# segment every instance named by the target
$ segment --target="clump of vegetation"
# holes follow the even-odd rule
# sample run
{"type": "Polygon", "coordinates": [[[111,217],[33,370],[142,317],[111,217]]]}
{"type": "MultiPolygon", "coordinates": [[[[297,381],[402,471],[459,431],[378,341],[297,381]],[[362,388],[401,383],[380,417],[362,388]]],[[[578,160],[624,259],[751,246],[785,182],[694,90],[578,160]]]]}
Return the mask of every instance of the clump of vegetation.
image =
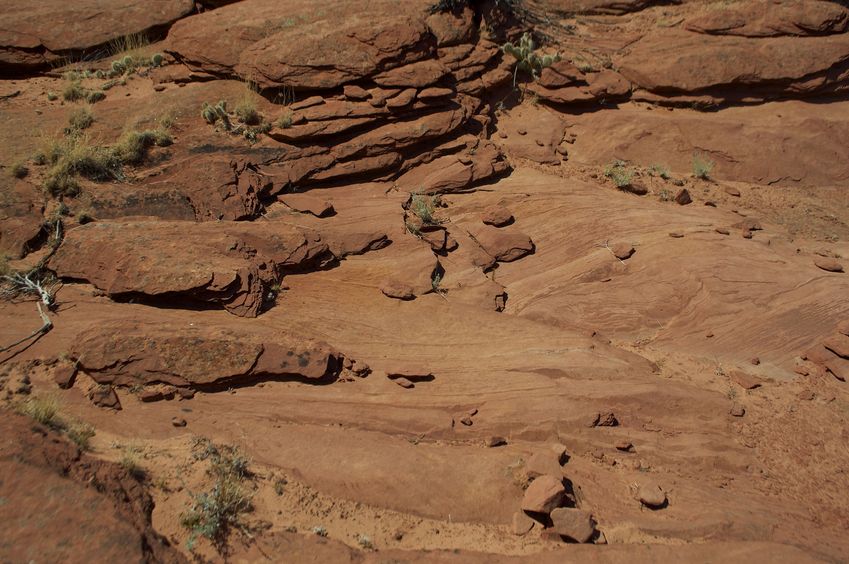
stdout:
{"type": "Polygon", "coordinates": [[[65,135],[70,135],[88,128],[94,123],[94,118],[90,109],[86,107],[81,107],[72,113],[69,118],[69,124],[65,131],[65,135]]]}
{"type": "Polygon", "coordinates": [[[17,406],[17,410],[37,422],[63,434],[82,450],[87,450],[90,446],[90,440],[95,434],[94,428],[87,423],[71,419],[67,419],[61,416],[61,408],[59,400],[55,395],[44,395],[42,396],[32,396],[17,406]]]}
{"type": "Polygon", "coordinates": [[[198,439],[193,448],[193,455],[196,460],[208,460],[210,464],[208,474],[214,478],[213,487],[208,491],[193,495],[193,503],[190,509],[181,516],[182,526],[190,530],[189,546],[192,547],[198,535],[210,539],[220,551],[224,548],[229,532],[234,529],[245,529],[240,515],[252,509],[252,493],[247,490],[244,483],[251,475],[248,470],[248,461],[237,448],[227,445],[217,445],[206,439],[198,439]]]}
{"type": "Polygon", "coordinates": [[[68,424],[65,430],[67,436],[71,441],[75,443],[80,450],[89,450],[90,446],[90,439],[94,437],[96,433],[93,426],[84,422],[75,421],[68,424]]]}
{"type": "Polygon", "coordinates": [[[279,118],[276,123],[278,127],[283,129],[287,129],[291,127],[293,123],[293,113],[291,110],[287,110],[287,112],[279,118]]]}
{"type": "Polygon", "coordinates": [[[143,480],[146,476],[146,472],[139,462],[139,456],[142,450],[135,446],[129,445],[124,447],[119,463],[130,475],[139,480],[143,480]]]}
{"type": "Polygon", "coordinates": [[[63,99],[68,102],[81,101],[85,101],[92,104],[102,100],[105,98],[104,92],[100,91],[91,90],[87,88],[83,87],[78,78],[70,81],[63,90],[62,95],[63,99]]]}
{"type": "Polygon", "coordinates": [[[221,126],[227,131],[231,131],[232,127],[227,109],[227,105],[225,100],[221,100],[214,106],[204,102],[202,106],[201,114],[205,121],[211,125],[215,125],[220,122],[221,126]]]}
{"type": "Polygon", "coordinates": [[[47,97],[48,101],[54,101],[58,99],[58,95],[52,91],[47,93],[47,97]]]}
{"type": "Polygon", "coordinates": [[[59,416],[59,399],[54,395],[45,395],[43,396],[34,396],[27,399],[24,403],[19,406],[20,413],[28,416],[37,422],[41,424],[58,430],[63,425],[59,416]]]}
{"type": "Polygon", "coordinates": [[[413,194],[411,198],[409,210],[419,218],[424,225],[436,225],[440,223],[435,217],[436,208],[440,205],[440,200],[439,196],[428,196],[420,194],[413,194]]]}
{"type": "Polygon", "coordinates": [[[265,122],[250,101],[243,102],[235,108],[234,115],[240,123],[234,126],[225,100],[221,100],[215,106],[204,102],[201,111],[201,115],[205,121],[211,125],[219,125],[225,131],[235,135],[240,134],[251,142],[257,141],[260,134],[268,133],[272,129],[272,124],[265,122]]]}
{"type": "Polygon", "coordinates": [[[145,158],[149,148],[154,146],[163,147],[170,146],[173,142],[172,136],[164,129],[160,128],[155,130],[133,131],[124,134],[118,142],[112,149],[115,159],[122,164],[140,164],[145,158]]]}
{"type": "Polygon", "coordinates": [[[324,527],[320,525],[318,526],[313,527],[312,532],[317,535],[321,537],[327,537],[328,533],[325,527],[324,527]]]}
{"type": "Polygon", "coordinates": [[[358,544],[365,550],[370,550],[375,549],[372,540],[367,535],[361,534],[357,538],[358,544]]]}
{"type": "Polygon", "coordinates": [[[697,153],[693,155],[692,164],[693,176],[700,179],[708,180],[715,165],[713,161],[703,155],[697,153]]]}
{"type": "Polygon", "coordinates": [[[93,180],[100,181],[112,178],[119,178],[121,174],[121,162],[110,148],[93,146],[89,142],[88,138],[82,135],[73,135],[62,140],[53,142],[47,150],[36,156],[36,162],[41,162],[50,165],[44,180],[44,187],[49,194],[55,197],[62,196],[77,196],[81,190],[77,178],[81,176],[93,180]]]}
{"type": "Polygon", "coordinates": [[[247,125],[259,125],[261,122],[261,117],[252,100],[245,99],[236,106],[234,111],[239,121],[247,125]]]}
{"type": "Polygon", "coordinates": [[[617,160],[606,166],[604,170],[604,176],[611,179],[617,187],[621,189],[629,187],[632,181],[633,172],[627,168],[627,163],[621,160],[617,160]]]}
{"type": "Polygon", "coordinates": [[[26,177],[28,175],[29,171],[28,167],[24,163],[20,162],[15,162],[10,168],[11,175],[15,178],[21,179],[26,177]]]}
{"type": "Polygon", "coordinates": [[[546,55],[540,56],[535,52],[536,46],[531,34],[529,32],[525,32],[520,39],[519,45],[515,45],[511,42],[507,42],[502,47],[503,52],[510,55],[517,60],[514,70],[513,86],[516,86],[517,75],[519,70],[529,73],[533,79],[537,79],[544,68],[551,66],[552,64],[561,60],[559,53],[554,55],[546,55]]]}
{"type": "MultiPolygon", "coordinates": [[[[430,7],[430,13],[437,13],[461,10],[466,7],[471,7],[473,0],[439,0],[430,7]]],[[[494,0],[495,7],[502,10],[508,11],[514,8],[518,0],[494,0]]]]}
{"type": "Polygon", "coordinates": [[[653,177],[655,176],[667,180],[671,177],[669,169],[662,165],[658,164],[652,164],[648,169],[648,174],[653,177]]]}

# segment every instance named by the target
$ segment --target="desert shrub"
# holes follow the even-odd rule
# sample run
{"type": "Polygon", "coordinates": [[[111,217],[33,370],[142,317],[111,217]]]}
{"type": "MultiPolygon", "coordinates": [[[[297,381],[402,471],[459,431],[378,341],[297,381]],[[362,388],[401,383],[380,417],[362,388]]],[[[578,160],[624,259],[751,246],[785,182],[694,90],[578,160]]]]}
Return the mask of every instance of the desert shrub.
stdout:
{"type": "Polygon", "coordinates": [[[66,432],[67,437],[73,442],[75,443],[80,450],[89,450],[90,446],[90,439],[96,435],[94,428],[90,424],[83,422],[75,421],[67,425],[66,432]]]}
{"type": "Polygon", "coordinates": [[[92,104],[102,100],[105,98],[105,94],[101,91],[91,90],[84,87],[81,84],[78,80],[73,80],[68,83],[63,90],[62,95],[63,99],[70,102],[79,101],[85,101],[92,104]]]}
{"type": "Polygon", "coordinates": [[[416,215],[425,225],[434,225],[439,224],[434,215],[439,202],[439,196],[428,196],[420,194],[413,194],[410,203],[410,211],[416,215]]]}
{"type": "Polygon", "coordinates": [[[155,130],[133,131],[124,134],[117,144],[113,148],[113,153],[116,160],[123,164],[138,164],[144,161],[149,148],[155,146],[163,147],[170,146],[173,142],[171,135],[163,129],[157,129],[155,130]]]}
{"type": "Polygon", "coordinates": [[[293,122],[293,113],[291,110],[287,110],[287,112],[279,118],[276,123],[278,127],[283,129],[287,129],[291,127],[293,122]]]}
{"type": "Polygon", "coordinates": [[[604,168],[604,176],[611,179],[618,188],[625,188],[631,185],[633,174],[627,167],[627,163],[618,159],[604,168]]]}
{"type": "Polygon", "coordinates": [[[46,395],[42,396],[34,396],[29,398],[19,406],[19,411],[23,414],[44,425],[56,429],[61,428],[62,424],[59,414],[59,402],[57,397],[53,395],[46,395]]]}
{"type": "Polygon", "coordinates": [[[192,495],[192,507],[181,516],[181,524],[190,531],[189,543],[191,547],[198,535],[203,536],[210,540],[220,549],[225,545],[228,534],[233,529],[243,529],[241,515],[252,509],[252,494],[246,487],[244,483],[249,476],[248,461],[237,448],[227,445],[216,445],[207,439],[200,439],[194,444],[193,455],[196,460],[208,460],[210,464],[207,472],[214,478],[214,484],[209,491],[192,495]]]}
{"type": "Polygon", "coordinates": [[[261,117],[253,101],[246,99],[238,104],[235,108],[234,111],[239,121],[247,125],[258,125],[261,121],[261,117]]]}
{"type": "Polygon", "coordinates": [[[71,134],[89,128],[94,122],[94,117],[89,108],[85,107],[81,107],[72,113],[69,118],[69,124],[65,131],[66,134],[71,134]]]}
{"type": "Polygon", "coordinates": [[[711,173],[715,165],[713,161],[703,155],[697,153],[693,155],[692,164],[693,175],[694,177],[706,180],[710,178],[711,173]]]}
{"type": "Polygon", "coordinates": [[[92,146],[84,135],[70,136],[57,145],[49,155],[47,161],[51,166],[45,175],[44,186],[48,193],[55,197],[60,195],[73,196],[79,194],[80,188],[77,177],[81,176],[93,180],[104,180],[121,177],[121,163],[111,148],[92,146]]]}
{"type": "Polygon", "coordinates": [[[152,66],[157,67],[161,66],[163,64],[164,60],[164,59],[163,55],[159,53],[155,53],[151,58],[150,62],[152,66]]]}
{"type": "Polygon", "coordinates": [[[219,121],[223,128],[228,131],[233,128],[229,118],[226,101],[222,100],[213,106],[205,102],[203,102],[201,114],[205,121],[211,125],[215,125],[219,121]]]}
{"type": "Polygon", "coordinates": [[[10,171],[11,175],[15,178],[21,179],[27,176],[29,172],[29,170],[25,164],[21,162],[17,162],[10,167],[10,171]]]}
{"type": "Polygon", "coordinates": [[[56,93],[52,92],[48,92],[47,95],[48,102],[49,101],[54,101],[58,99],[58,95],[56,93]]]}

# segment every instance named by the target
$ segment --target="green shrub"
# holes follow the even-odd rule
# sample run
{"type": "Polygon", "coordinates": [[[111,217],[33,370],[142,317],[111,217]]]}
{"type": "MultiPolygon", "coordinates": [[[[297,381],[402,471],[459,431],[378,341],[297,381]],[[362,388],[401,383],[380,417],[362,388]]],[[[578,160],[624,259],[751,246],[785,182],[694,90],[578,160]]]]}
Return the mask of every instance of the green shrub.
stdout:
{"type": "Polygon", "coordinates": [[[627,167],[627,163],[623,161],[617,160],[605,167],[604,176],[611,179],[618,188],[625,188],[631,185],[633,174],[627,167]]]}
{"type": "Polygon", "coordinates": [[[214,485],[209,491],[192,495],[192,507],[181,516],[181,524],[190,531],[189,545],[192,546],[198,535],[208,538],[220,549],[226,544],[227,537],[231,529],[242,529],[241,514],[252,510],[252,493],[247,490],[243,481],[250,476],[248,469],[248,460],[234,447],[226,445],[217,445],[205,439],[201,439],[195,442],[193,450],[194,459],[210,461],[208,472],[214,479],[214,485]]]}
{"type": "Polygon", "coordinates": [[[700,179],[708,180],[715,165],[715,163],[703,155],[698,154],[694,154],[692,162],[693,176],[700,179]]]}
{"type": "Polygon", "coordinates": [[[124,164],[140,164],[146,156],[149,148],[155,146],[163,147],[170,146],[173,142],[171,135],[163,129],[155,129],[157,130],[134,131],[125,134],[113,149],[113,153],[118,161],[124,164]]]}
{"type": "Polygon", "coordinates": [[[409,209],[426,225],[435,225],[439,223],[434,216],[436,208],[439,204],[439,196],[427,196],[419,194],[412,194],[409,209]]]}
{"type": "Polygon", "coordinates": [[[155,67],[157,67],[161,66],[164,61],[164,58],[162,54],[159,53],[155,53],[151,58],[151,65],[155,67]]]}
{"type": "Polygon", "coordinates": [[[47,99],[50,101],[54,101],[58,99],[58,95],[56,93],[52,92],[48,92],[47,95],[47,99]]]}

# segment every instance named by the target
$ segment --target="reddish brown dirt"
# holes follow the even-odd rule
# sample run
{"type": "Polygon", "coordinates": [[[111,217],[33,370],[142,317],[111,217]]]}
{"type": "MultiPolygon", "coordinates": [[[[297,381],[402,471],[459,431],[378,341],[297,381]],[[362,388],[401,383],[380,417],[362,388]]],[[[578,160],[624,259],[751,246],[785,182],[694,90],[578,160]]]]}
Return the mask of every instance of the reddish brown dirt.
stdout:
{"type": "MultiPolygon", "coordinates": [[[[43,29],[16,12],[22,31],[0,33],[0,92],[0,250],[9,269],[58,277],[50,331],[0,353],[0,393],[10,409],[55,396],[63,419],[86,421],[97,430],[88,452],[6,408],[0,415],[0,495],[3,560],[326,562],[643,562],[674,561],[841,562],[848,555],[849,465],[849,198],[847,192],[849,8],[819,0],[773,0],[768,11],[744,2],[527,0],[510,16],[488,1],[444,14],[429,12],[430,1],[341,1],[326,9],[298,0],[281,13],[277,1],[204,2],[191,14],[176,0],[143,17],[98,12],[89,31],[43,29]],[[155,41],[138,53],[165,53],[164,66],[130,73],[89,106],[95,122],[80,135],[90,146],[110,147],[127,131],[166,128],[173,139],[104,179],[79,178],[80,194],[51,196],[42,189],[50,168],[32,158],[53,140],[69,139],[68,116],[84,104],[61,100],[69,71],[107,71],[114,57],[96,58],[111,39],[144,31],[155,41]],[[197,456],[198,437],[237,447],[249,458],[251,506],[220,544],[193,537],[182,522],[194,495],[213,487],[208,463],[197,456]],[[514,62],[497,48],[529,29],[537,35],[540,54],[560,52],[563,58],[535,79],[518,73],[519,92],[512,89],[514,62]],[[559,505],[593,515],[588,544],[567,543],[577,524],[546,514],[559,505]],[[270,126],[246,138],[234,108],[250,103],[270,126]],[[200,110],[225,99],[236,133],[206,123],[200,110]],[[694,175],[694,158],[713,162],[706,179],[694,175]],[[13,177],[16,162],[27,166],[27,176],[13,177]],[[51,248],[58,220],[63,241],[51,248]]],[[[0,348],[23,338],[41,325],[34,296],[0,299],[0,348]]],[[[82,77],[82,86],[99,89],[108,78],[82,77]]],[[[81,18],[95,1],[61,17],[81,18]]]]}

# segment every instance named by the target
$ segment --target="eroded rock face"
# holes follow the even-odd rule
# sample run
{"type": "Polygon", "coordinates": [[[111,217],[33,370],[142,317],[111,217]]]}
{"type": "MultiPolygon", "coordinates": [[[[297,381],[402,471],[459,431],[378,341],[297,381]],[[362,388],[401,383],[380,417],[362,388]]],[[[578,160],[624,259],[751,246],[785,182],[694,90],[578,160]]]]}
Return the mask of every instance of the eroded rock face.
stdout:
{"type": "Polygon", "coordinates": [[[685,26],[688,30],[701,33],[717,35],[735,35],[747,37],[803,36],[827,35],[845,33],[849,27],[849,10],[838,3],[825,1],[777,0],[734,4],[711,10],[688,19],[685,26]]]}
{"type": "Polygon", "coordinates": [[[193,387],[226,383],[238,384],[240,379],[251,381],[259,377],[292,377],[311,380],[332,376],[338,369],[341,357],[328,343],[306,339],[255,325],[195,324],[188,320],[178,327],[128,319],[97,324],[81,332],[72,352],[80,368],[100,384],[126,386],[164,382],[172,385],[193,387]]]}
{"type": "Polygon", "coordinates": [[[324,241],[320,234],[281,223],[210,223],[137,221],[89,224],[70,231],[50,263],[60,277],[88,281],[112,297],[141,296],[166,300],[180,298],[221,307],[238,316],[255,317],[261,312],[269,295],[269,287],[287,273],[317,269],[346,255],[375,249],[388,244],[388,238],[382,233],[353,233],[343,242],[324,241]]]}
{"type": "Polygon", "coordinates": [[[81,55],[121,37],[133,34],[165,29],[175,21],[191,12],[194,8],[193,0],[138,0],[123,2],[118,5],[100,0],[80,0],[72,2],[9,3],[3,7],[3,23],[0,32],[0,69],[15,73],[26,72],[55,62],[66,56],[81,55]]]}

